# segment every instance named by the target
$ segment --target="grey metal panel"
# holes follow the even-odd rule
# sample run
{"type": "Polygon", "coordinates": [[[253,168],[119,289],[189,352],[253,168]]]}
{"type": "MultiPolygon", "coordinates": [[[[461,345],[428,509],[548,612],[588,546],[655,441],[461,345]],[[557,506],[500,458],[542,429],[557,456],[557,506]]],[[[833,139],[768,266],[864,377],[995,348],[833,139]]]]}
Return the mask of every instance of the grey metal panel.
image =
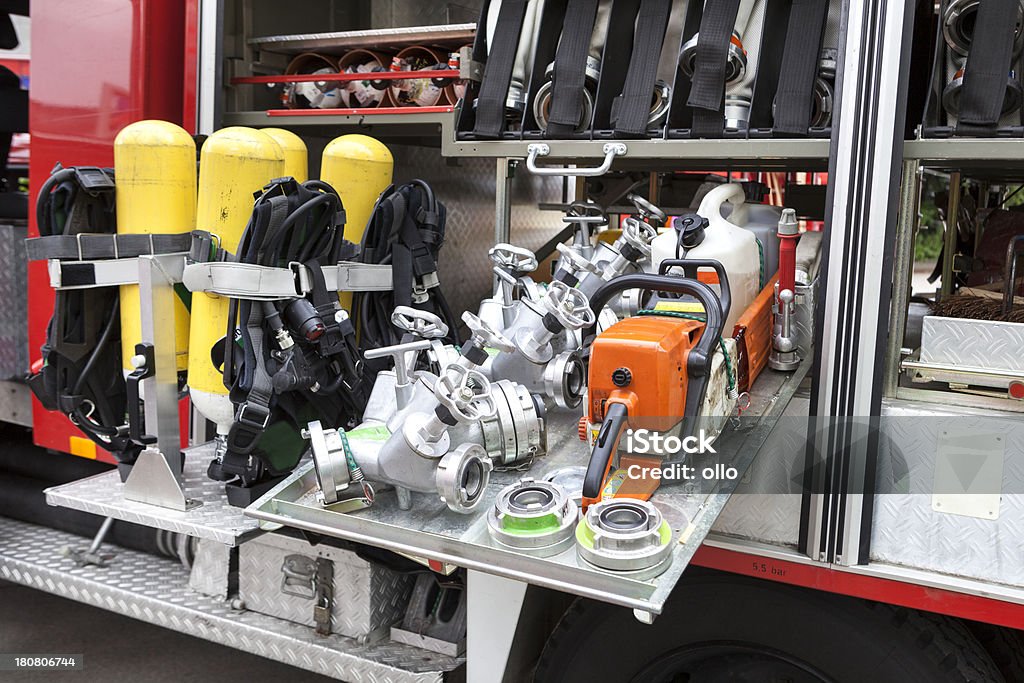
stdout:
{"type": "Polygon", "coordinates": [[[961,365],[987,369],[994,368],[1024,372],[1024,324],[1019,323],[927,316],[922,320],[921,361],[955,365],[961,365]]]}
{"type": "Polygon", "coordinates": [[[207,539],[234,546],[242,539],[257,532],[259,524],[243,515],[242,509],[233,507],[227,503],[223,483],[211,480],[205,474],[214,451],[213,442],[187,449],[182,479],[185,496],[203,503],[184,512],[124,499],[124,486],[115,470],[67,484],[50,488],[45,491],[48,504],[80,510],[86,512],[207,539]]]}
{"type": "Polygon", "coordinates": [[[32,416],[31,391],[24,382],[0,380],[0,420],[28,427],[32,427],[32,416]]]}
{"type": "Polygon", "coordinates": [[[882,406],[886,436],[893,441],[890,448],[880,448],[871,545],[871,561],[1015,586],[1024,586],[1024,472],[1024,421],[1010,421],[992,411],[888,399],[882,406]],[[957,420],[980,429],[995,419],[1004,430],[1011,424],[1016,425],[1006,431],[1005,459],[1003,465],[1003,487],[998,519],[989,520],[942,513],[934,510],[931,486],[934,476],[938,432],[944,421],[957,420]]]}
{"type": "Polygon", "coordinates": [[[313,616],[314,598],[282,592],[282,567],[287,556],[300,555],[314,559],[321,556],[333,562],[334,582],[334,596],[332,606],[332,632],[362,640],[400,620],[404,614],[413,581],[412,576],[395,572],[362,560],[351,551],[322,544],[313,546],[302,540],[274,534],[266,534],[241,545],[239,549],[239,595],[248,609],[312,627],[316,625],[313,616]]]}
{"type": "Polygon", "coordinates": [[[177,562],[135,551],[119,550],[110,567],[79,567],[59,553],[60,546],[82,542],[79,537],[47,528],[0,518],[0,574],[1,578],[264,657],[341,680],[374,683],[439,683],[447,672],[457,670],[465,661],[393,642],[365,644],[338,635],[318,636],[310,628],[248,611],[232,609],[228,603],[196,594],[188,586],[188,571],[177,562]]]}
{"type": "Polygon", "coordinates": [[[198,540],[197,548],[189,575],[189,585],[191,589],[203,595],[224,600],[229,597],[232,547],[219,542],[204,538],[198,540]]]}
{"type": "Polygon", "coordinates": [[[23,225],[0,224],[0,299],[5,303],[0,309],[0,380],[24,376],[28,371],[27,290],[25,284],[27,280],[27,265],[24,243],[27,233],[27,227],[23,225]]]}
{"type": "Polygon", "coordinates": [[[713,526],[712,533],[768,544],[795,547],[799,540],[800,507],[802,498],[800,482],[803,469],[802,446],[800,436],[807,432],[800,428],[801,423],[806,424],[809,405],[807,398],[794,398],[784,413],[775,432],[770,436],[713,526]],[[796,457],[779,457],[789,453],[796,457]]]}

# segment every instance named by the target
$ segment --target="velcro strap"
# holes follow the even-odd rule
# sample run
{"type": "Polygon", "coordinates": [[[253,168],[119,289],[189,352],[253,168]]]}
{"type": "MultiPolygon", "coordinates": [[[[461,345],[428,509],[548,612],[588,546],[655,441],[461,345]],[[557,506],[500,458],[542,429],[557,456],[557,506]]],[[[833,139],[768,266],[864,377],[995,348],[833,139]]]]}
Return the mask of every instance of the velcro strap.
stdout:
{"type": "Polygon", "coordinates": [[[51,259],[74,260],[80,261],[137,257],[143,255],[163,254],[189,251],[192,244],[192,236],[188,233],[164,234],[121,234],[99,233],[80,233],[72,235],[55,235],[26,239],[26,252],[29,261],[51,259]]]}
{"type": "Polygon", "coordinates": [[[824,0],[793,0],[788,23],[786,40],[775,99],[773,128],[775,132],[792,135],[807,135],[810,123],[813,93],[828,6],[824,0]]]}
{"type": "Polygon", "coordinates": [[[494,138],[499,137],[504,128],[506,100],[517,54],[526,12],[528,0],[502,0],[494,32],[490,39],[488,55],[483,78],[477,100],[474,132],[477,136],[494,138]]]}
{"type": "MultiPolygon", "coordinates": [[[[305,265],[292,263],[290,269],[233,262],[188,263],[184,268],[183,283],[191,292],[204,292],[232,298],[259,301],[271,301],[304,297],[313,289],[312,279],[305,265]]],[[[334,266],[326,266],[321,268],[327,290],[334,291],[390,291],[392,287],[392,269],[390,265],[382,265],[344,262],[334,266]]]]}
{"type": "Polygon", "coordinates": [[[646,134],[654,86],[671,8],[671,0],[642,0],[637,16],[631,56],[623,91],[612,103],[611,119],[618,137],[629,137],[642,136],[646,134]]]}
{"type": "Polygon", "coordinates": [[[960,106],[957,131],[971,133],[970,127],[990,128],[997,125],[1001,117],[1011,63],[1018,0],[987,0],[979,3],[971,48],[964,69],[963,84],[960,96],[960,106]],[[961,131],[961,124],[967,127],[961,131]]]}
{"type": "Polygon", "coordinates": [[[725,80],[730,42],[741,0],[716,0],[705,4],[701,21],[690,93],[686,104],[693,109],[693,131],[698,136],[721,135],[724,125],[724,106],[725,80]]]}
{"type": "Polygon", "coordinates": [[[583,110],[583,102],[586,77],[586,64],[598,9],[598,0],[569,0],[566,10],[562,33],[556,52],[552,77],[552,95],[546,133],[550,136],[562,136],[572,134],[579,125],[583,110]]]}

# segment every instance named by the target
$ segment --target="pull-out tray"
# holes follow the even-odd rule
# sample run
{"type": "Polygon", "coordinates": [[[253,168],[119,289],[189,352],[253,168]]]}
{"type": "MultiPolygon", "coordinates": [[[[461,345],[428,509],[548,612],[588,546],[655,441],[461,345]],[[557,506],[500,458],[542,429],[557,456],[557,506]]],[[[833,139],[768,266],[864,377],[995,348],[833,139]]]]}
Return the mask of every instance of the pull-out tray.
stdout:
{"type": "MultiPolygon", "coordinates": [[[[494,472],[478,512],[466,516],[449,511],[435,496],[414,493],[412,510],[399,510],[394,492],[381,492],[371,508],[352,513],[335,512],[316,501],[317,481],[311,464],[306,464],[246,510],[246,514],[268,523],[263,526],[282,525],[435,560],[657,614],[732,493],[739,479],[721,480],[711,492],[696,493],[681,486],[663,485],[653,499],[672,527],[675,546],[671,566],[657,578],[642,580],[597,569],[577,559],[574,547],[549,559],[536,557],[493,546],[487,533],[486,516],[499,489],[526,475],[540,480],[546,473],[565,466],[586,464],[589,455],[587,446],[577,438],[578,413],[563,411],[548,413],[548,454],[534,463],[528,472],[494,472]]],[[[766,440],[810,367],[809,359],[794,374],[764,370],[751,394],[751,403],[745,414],[722,434],[716,442],[720,460],[743,473],[766,440]]]]}

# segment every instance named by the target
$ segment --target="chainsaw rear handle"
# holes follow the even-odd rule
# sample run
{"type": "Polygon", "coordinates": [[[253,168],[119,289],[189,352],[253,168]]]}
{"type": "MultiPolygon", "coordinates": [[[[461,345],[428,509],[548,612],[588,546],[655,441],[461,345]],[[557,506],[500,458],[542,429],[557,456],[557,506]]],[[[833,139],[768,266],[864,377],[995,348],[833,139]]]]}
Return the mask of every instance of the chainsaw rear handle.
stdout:
{"type": "Polygon", "coordinates": [[[582,496],[584,507],[598,499],[609,472],[621,433],[628,423],[628,407],[623,403],[615,401],[607,404],[601,427],[595,441],[592,453],[583,483],[582,496]]]}
{"type": "Polygon", "coordinates": [[[715,270],[719,280],[720,292],[719,298],[723,313],[723,317],[728,319],[731,308],[731,292],[727,273],[721,262],[711,259],[668,259],[661,262],[659,266],[659,275],[666,276],[671,268],[676,267],[682,268],[685,277],[699,281],[698,272],[699,267],[708,267],[715,270]]]}
{"type": "MultiPolygon", "coordinates": [[[[605,306],[615,296],[626,290],[639,289],[654,291],[664,291],[691,295],[698,299],[703,306],[706,314],[706,325],[697,344],[687,355],[687,372],[690,377],[706,379],[710,373],[713,348],[721,335],[725,318],[722,301],[709,286],[694,279],[645,274],[628,274],[614,278],[599,288],[590,299],[590,305],[595,314],[595,320],[605,306]]],[[[596,335],[596,322],[582,334],[586,345],[596,335]]]]}

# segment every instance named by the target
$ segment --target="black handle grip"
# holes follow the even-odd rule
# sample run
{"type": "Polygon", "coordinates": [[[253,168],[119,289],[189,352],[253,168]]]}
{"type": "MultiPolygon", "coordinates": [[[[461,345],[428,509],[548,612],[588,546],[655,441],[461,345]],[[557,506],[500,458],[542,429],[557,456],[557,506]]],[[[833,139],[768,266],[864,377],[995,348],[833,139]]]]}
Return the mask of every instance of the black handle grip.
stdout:
{"type": "Polygon", "coordinates": [[[596,332],[596,320],[601,311],[614,296],[628,289],[641,289],[655,291],[665,291],[692,295],[700,301],[706,313],[706,325],[697,344],[687,355],[687,372],[692,377],[707,377],[710,372],[713,347],[721,335],[725,320],[722,302],[709,286],[694,279],[646,274],[629,274],[614,278],[599,288],[590,299],[590,305],[595,314],[595,324],[586,330],[583,337],[587,344],[591,341],[596,332]]]}
{"type": "Polygon", "coordinates": [[[613,458],[620,434],[628,422],[628,409],[624,403],[614,402],[607,406],[602,424],[596,439],[583,484],[582,494],[584,498],[595,499],[600,495],[608,469],[613,458]]]}
{"type": "Polygon", "coordinates": [[[720,299],[724,317],[728,319],[731,308],[731,292],[727,273],[721,262],[711,259],[668,259],[661,262],[659,266],[659,275],[667,275],[670,268],[680,267],[687,278],[698,280],[698,268],[703,267],[709,267],[714,269],[718,277],[721,291],[720,299]]]}
{"type": "Polygon", "coordinates": [[[149,343],[138,343],[135,348],[136,354],[143,356],[145,360],[142,365],[131,372],[126,379],[129,439],[136,444],[145,445],[156,443],[157,437],[144,434],[144,416],[139,387],[142,380],[153,376],[155,359],[153,345],[149,343]]]}

